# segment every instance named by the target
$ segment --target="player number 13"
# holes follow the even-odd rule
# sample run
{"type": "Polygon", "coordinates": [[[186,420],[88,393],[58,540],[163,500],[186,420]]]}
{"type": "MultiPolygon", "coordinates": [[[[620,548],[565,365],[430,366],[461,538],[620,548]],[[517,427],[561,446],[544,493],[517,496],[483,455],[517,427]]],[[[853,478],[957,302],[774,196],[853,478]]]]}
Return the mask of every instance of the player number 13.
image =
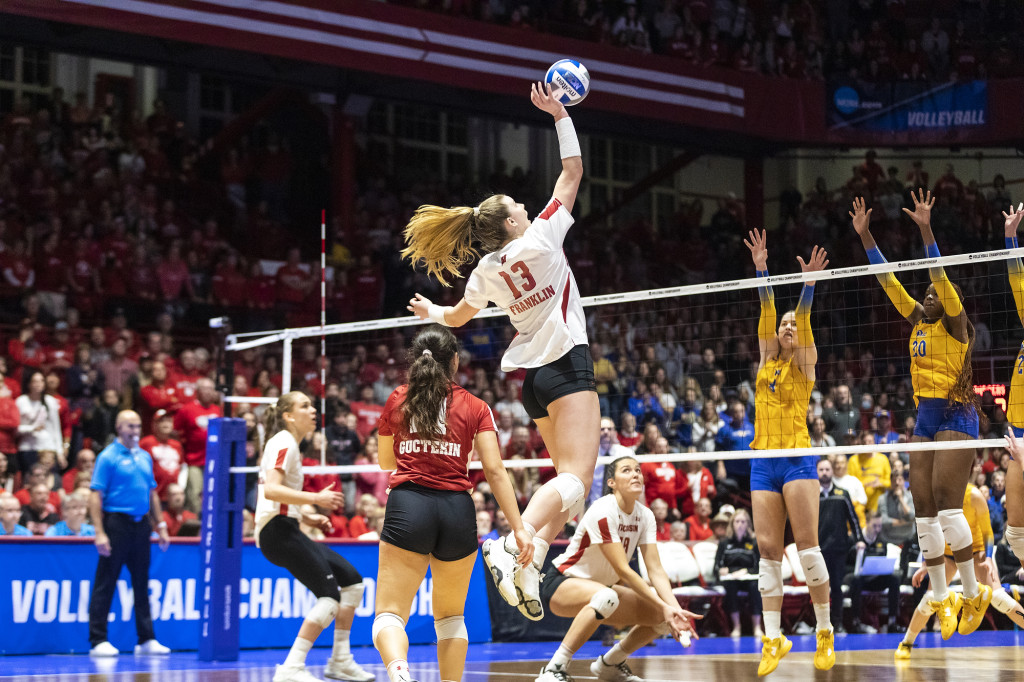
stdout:
{"type": "MultiPolygon", "coordinates": [[[[529,269],[523,261],[517,261],[510,266],[510,270],[519,274],[523,281],[520,285],[523,291],[529,291],[536,287],[536,282],[529,269]]],[[[508,286],[515,299],[519,299],[522,295],[522,293],[513,281],[512,276],[502,270],[498,272],[508,286]]]]}

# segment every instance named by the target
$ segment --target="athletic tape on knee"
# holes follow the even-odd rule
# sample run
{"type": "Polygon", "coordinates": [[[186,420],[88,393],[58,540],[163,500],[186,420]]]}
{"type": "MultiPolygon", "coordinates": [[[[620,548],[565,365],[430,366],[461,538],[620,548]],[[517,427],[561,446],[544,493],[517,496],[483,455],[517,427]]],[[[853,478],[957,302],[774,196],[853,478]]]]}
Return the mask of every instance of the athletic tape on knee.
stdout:
{"type": "Polygon", "coordinates": [[[991,601],[991,606],[995,608],[1001,613],[1008,614],[1012,608],[1020,608],[1020,604],[1009,595],[1004,588],[1000,587],[993,590],[991,601]]]}
{"type": "Polygon", "coordinates": [[[1024,561],[1024,527],[1012,526],[1007,525],[1004,535],[1008,544],[1019,561],[1024,561]]]}
{"type": "Polygon", "coordinates": [[[465,623],[464,615],[457,615],[434,621],[436,637],[438,641],[450,639],[459,639],[468,640],[468,632],[465,623]]]}
{"type": "Polygon", "coordinates": [[[594,594],[588,605],[596,611],[598,620],[606,618],[613,614],[619,606],[619,597],[615,590],[611,588],[603,588],[594,594]]]}
{"type": "Polygon", "coordinates": [[[936,517],[918,517],[916,521],[917,525],[919,544],[922,554],[925,559],[932,559],[940,557],[944,554],[945,545],[945,541],[941,524],[936,517]]]}
{"type": "Polygon", "coordinates": [[[406,623],[402,618],[394,614],[385,612],[377,615],[374,620],[371,631],[372,640],[375,646],[378,637],[382,630],[393,627],[404,630],[406,623]]]}
{"type": "Polygon", "coordinates": [[[337,600],[327,597],[320,597],[304,618],[313,623],[318,624],[321,628],[325,628],[333,622],[340,605],[337,600]]]}
{"type": "Polygon", "coordinates": [[[962,509],[945,509],[938,512],[938,520],[945,540],[954,552],[973,545],[973,539],[970,527],[962,509]]]}
{"type": "Polygon", "coordinates": [[[802,550],[798,552],[799,559],[804,572],[806,585],[813,587],[826,583],[829,579],[828,570],[819,546],[814,547],[802,550]]]}
{"type": "Polygon", "coordinates": [[[934,593],[929,589],[923,596],[916,608],[916,610],[924,616],[928,617],[935,613],[935,609],[930,604],[930,602],[934,601],[934,593]]]}
{"type": "Polygon", "coordinates": [[[585,498],[585,488],[580,478],[573,474],[569,473],[560,473],[546,484],[551,486],[560,496],[562,503],[561,512],[569,511],[585,498]]]}
{"type": "Polygon", "coordinates": [[[759,565],[758,588],[763,597],[783,597],[782,562],[760,558],[759,565]]]}
{"type": "Polygon", "coordinates": [[[361,582],[340,588],[340,605],[344,607],[350,607],[355,608],[359,607],[362,602],[365,587],[364,583],[361,582]]]}

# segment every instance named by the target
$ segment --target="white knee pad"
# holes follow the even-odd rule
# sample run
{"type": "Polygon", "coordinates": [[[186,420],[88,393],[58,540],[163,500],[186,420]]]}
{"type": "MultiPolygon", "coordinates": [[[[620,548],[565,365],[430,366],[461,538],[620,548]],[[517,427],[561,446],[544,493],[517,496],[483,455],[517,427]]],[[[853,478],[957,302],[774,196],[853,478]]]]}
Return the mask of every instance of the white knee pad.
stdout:
{"type": "Polygon", "coordinates": [[[922,554],[925,559],[933,559],[943,556],[945,547],[945,541],[941,524],[936,517],[919,517],[916,519],[918,534],[919,544],[922,554]]]}
{"type": "Polygon", "coordinates": [[[585,488],[580,478],[573,474],[569,473],[560,473],[546,484],[551,486],[560,496],[562,503],[561,512],[569,511],[585,498],[585,488]]]}
{"type": "Polygon", "coordinates": [[[372,641],[376,647],[376,641],[381,631],[387,628],[395,627],[404,630],[406,623],[401,617],[391,613],[381,613],[376,616],[373,623],[371,631],[372,641]]]}
{"type": "Polygon", "coordinates": [[[309,621],[317,624],[322,628],[326,628],[333,622],[340,605],[338,601],[334,599],[326,597],[320,597],[304,618],[309,621]]]}
{"type": "Polygon", "coordinates": [[[775,561],[761,558],[759,564],[758,590],[763,597],[783,597],[782,565],[781,561],[775,561]]]}
{"type": "Polygon", "coordinates": [[[1004,535],[1008,544],[1019,561],[1024,562],[1024,527],[1012,526],[1007,525],[1004,535]]]}
{"type": "Polygon", "coordinates": [[[936,611],[930,606],[930,602],[934,600],[934,593],[929,589],[924,595],[916,608],[917,612],[922,614],[924,616],[929,617],[936,611]]]}
{"type": "Polygon", "coordinates": [[[436,637],[438,641],[449,639],[459,639],[468,640],[468,632],[465,623],[464,615],[457,615],[434,621],[436,637]]]}
{"type": "Polygon", "coordinates": [[[1020,604],[1009,595],[1003,587],[994,588],[991,600],[991,606],[1001,613],[1007,614],[1014,608],[1020,608],[1020,604]]]}
{"type": "Polygon", "coordinates": [[[973,539],[970,527],[962,509],[945,509],[938,512],[938,520],[945,540],[954,552],[973,545],[973,539]]]}
{"type": "Polygon", "coordinates": [[[340,588],[340,605],[344,607],[350,607],[355,608],[359,607],[362,602],[365,587],[363,582],[354,584],[340,588]]]}
{"type": "Polygon", "coordinates": [[[820,585],[828,582],[829,578],[827,567],[819,546],[815,546],[798,552],[799,559],[805,575],[805,581],[808,586],[812,587],[820,585]]]}
{"type": "Polygon", "coordinates": [[[598,620],[606,618],[614,613],[619,605],[619,596],[613,588],[603,588],[594,594],[588,605],[596,611],[598,620]]]}

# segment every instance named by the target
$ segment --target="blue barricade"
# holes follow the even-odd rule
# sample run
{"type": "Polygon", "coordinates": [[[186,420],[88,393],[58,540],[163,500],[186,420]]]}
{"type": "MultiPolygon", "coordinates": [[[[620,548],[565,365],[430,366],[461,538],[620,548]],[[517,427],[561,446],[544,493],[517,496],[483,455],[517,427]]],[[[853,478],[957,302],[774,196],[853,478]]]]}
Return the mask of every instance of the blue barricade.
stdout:
{"type": "MultiPolygon", "coordinates": [[[[0,631],[8,634],[0,640],[0,654],[83,653],[88,651],[88,605],[98,555],[91,542],[4,538],[0,543],[0,631]]],[[[242,578],[238,591],[241,648],[290,647],[304,615],[316,599],[284,570],[269,563],[250,541],[242,547],[242,578]]],[[[149,591],[156,634],[160,641],[175,650],[197,650],[200,636],[199,626],[203,605],[200,546],[192,541],[177,541],[164,553],[153,543],[149,591]]],[[[347,558],[364,577],[366,588],[352,631],[352,645],[371,645],[378,555],[377,543],[339,543],[330,545],[347,558]]],[[[491,633],[486,586],[487,574],[478,553],[467,600],[466,624],[471,642],[489,642],[491,633]]],[[[111,612],[109,632],[111,643],[122,651],[131,651],[136,641],[131,590],[126,570],[118,584],[111,612]]],[[[407,629],[411,643],[429,643],[435,640],[431,602],[432,581],[429,575],[421,585],[413,606],[407,629]]],[[[331,647],[333,630],[327,630],[316,645],[331,647]]]]}

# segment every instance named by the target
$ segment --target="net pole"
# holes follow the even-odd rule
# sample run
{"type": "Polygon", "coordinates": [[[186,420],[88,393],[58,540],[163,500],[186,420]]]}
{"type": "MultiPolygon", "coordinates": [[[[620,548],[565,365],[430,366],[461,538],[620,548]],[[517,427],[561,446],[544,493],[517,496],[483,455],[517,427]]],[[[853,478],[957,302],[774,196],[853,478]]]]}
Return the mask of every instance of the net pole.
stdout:
{"type": "Polygon", "coordinates": [[[325,340],[326,318],[326,211],[322,208],[321,223],[321,238],[320,261],[321,271],[320,294],[321,301],[320,320],[320,410],[322,439],[320,457],[322,467],[326,465],[326,344],[325,340]]]}

